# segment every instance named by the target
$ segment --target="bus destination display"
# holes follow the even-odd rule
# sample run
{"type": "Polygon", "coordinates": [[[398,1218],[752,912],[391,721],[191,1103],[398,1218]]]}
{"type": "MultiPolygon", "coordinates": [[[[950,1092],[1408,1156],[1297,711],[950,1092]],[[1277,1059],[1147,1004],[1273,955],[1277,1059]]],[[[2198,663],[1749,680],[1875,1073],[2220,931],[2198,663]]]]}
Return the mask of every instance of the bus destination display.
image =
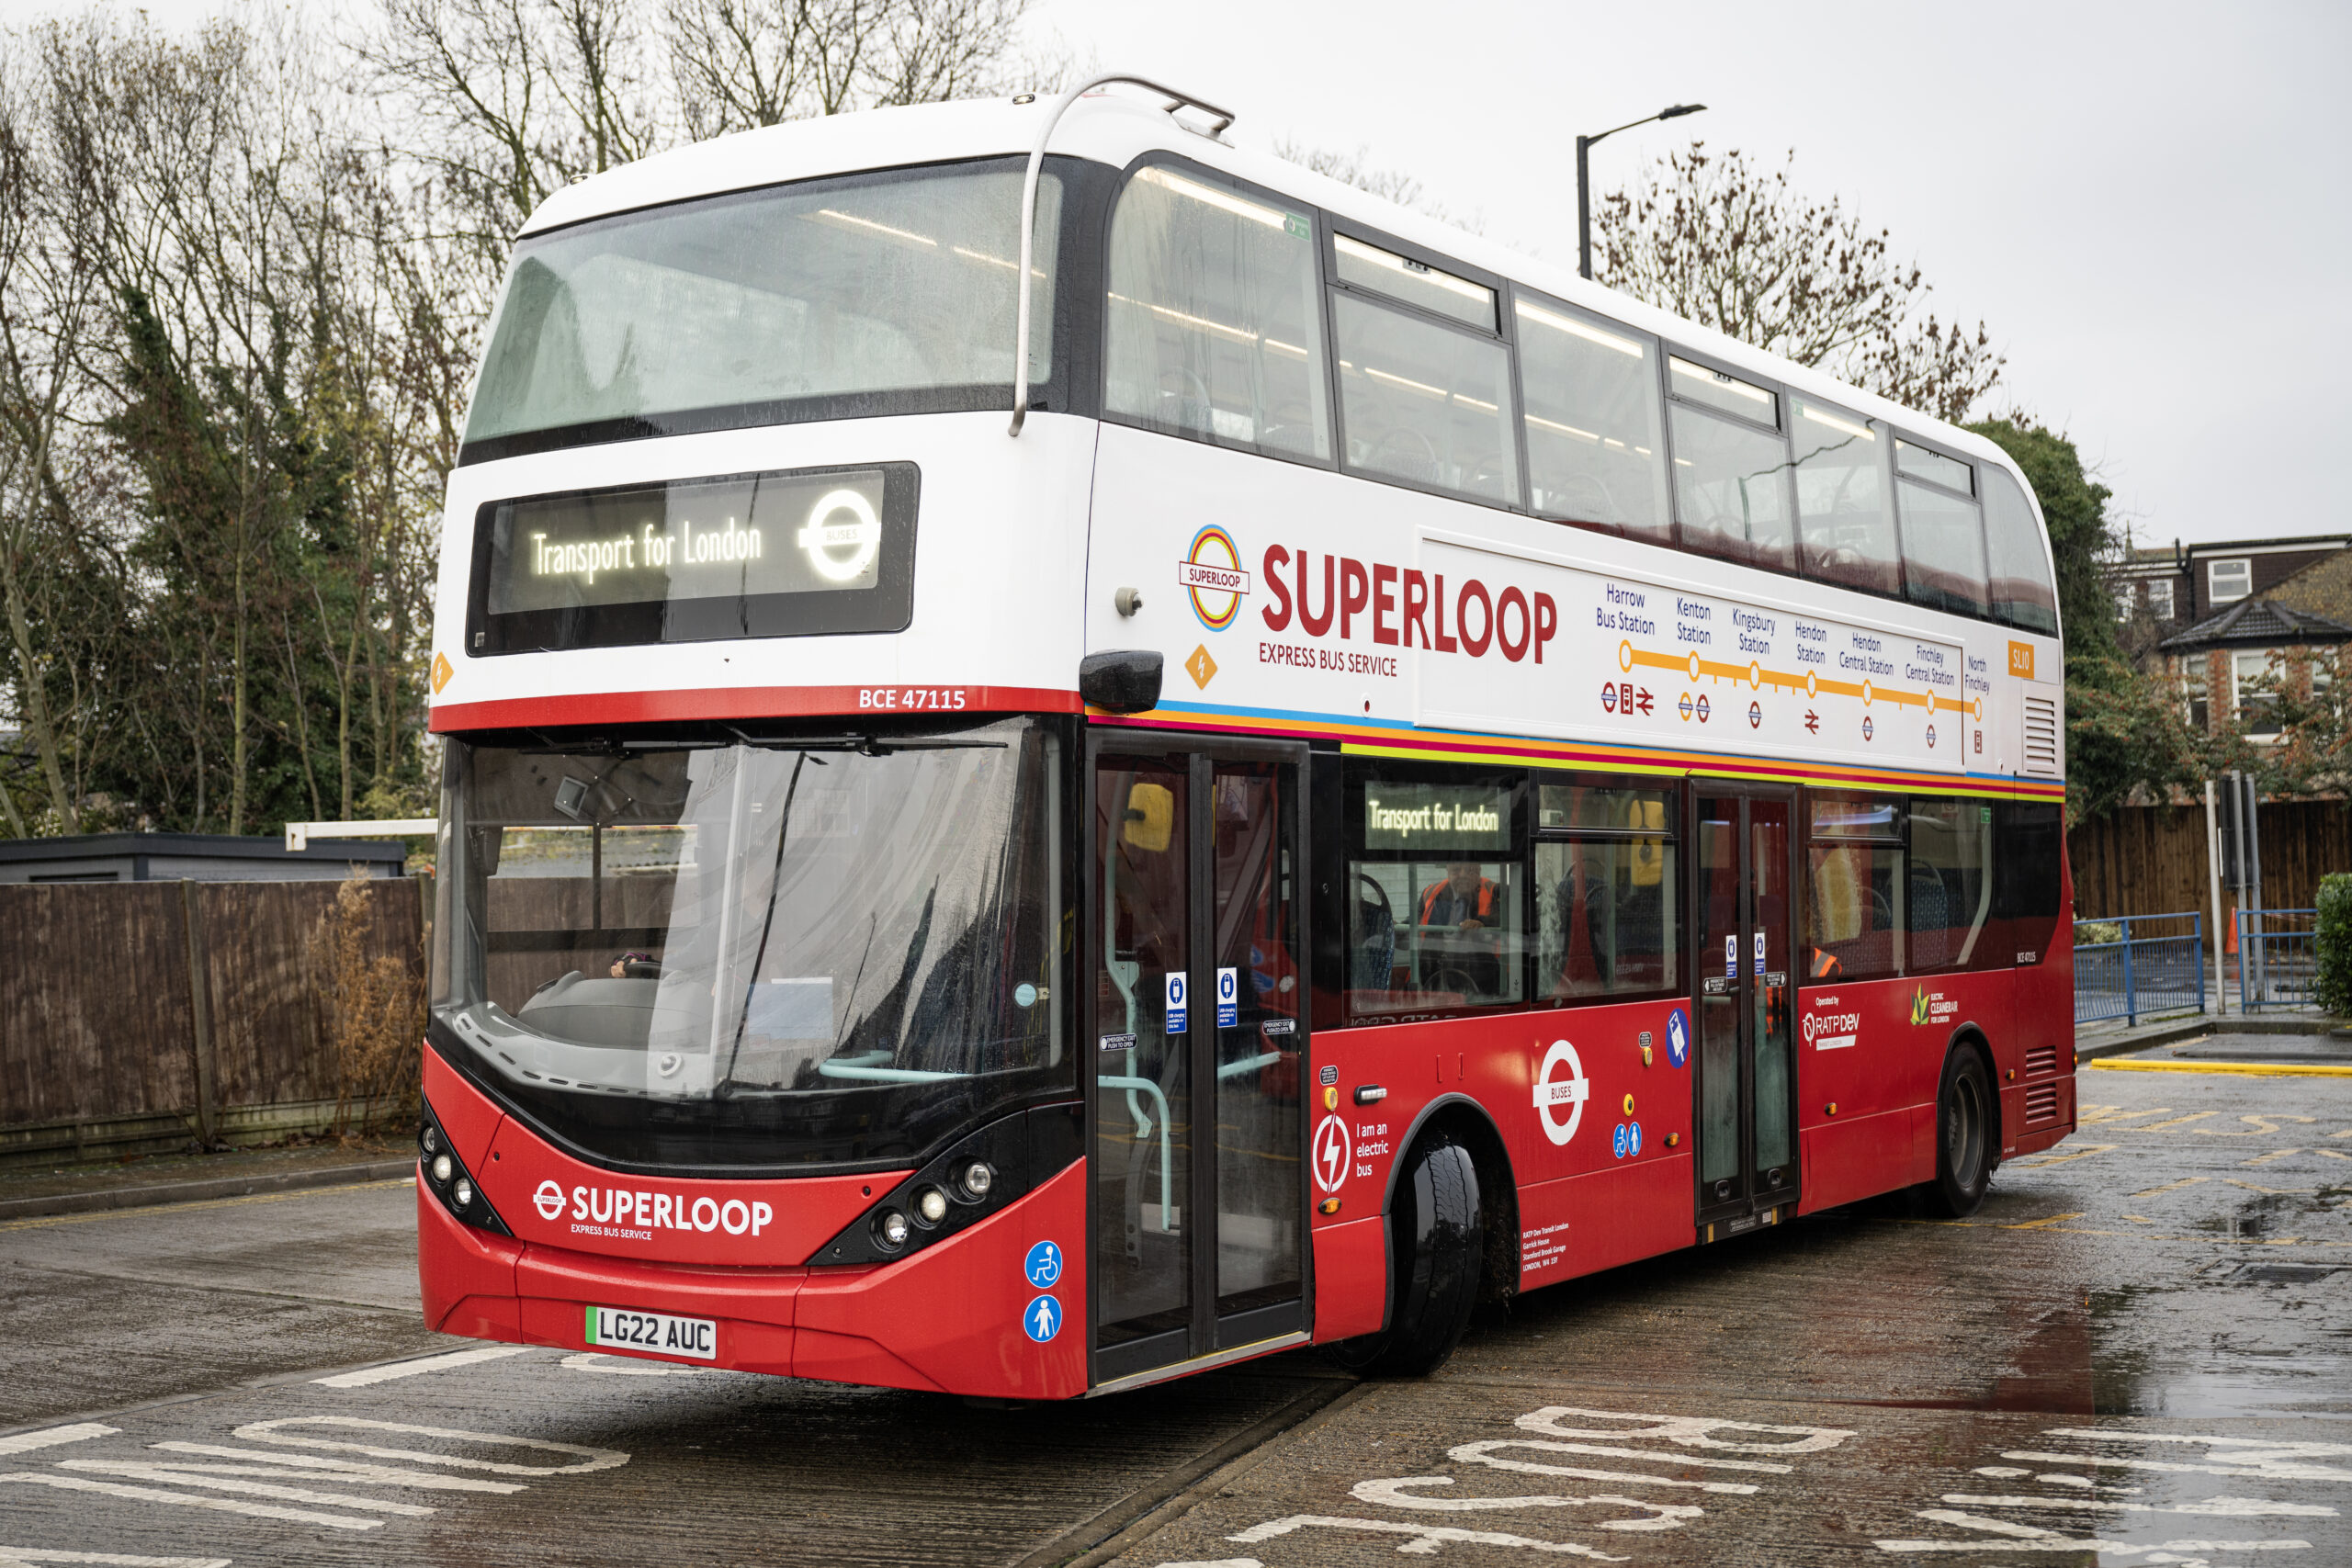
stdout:
{"type": "Polygon", "coordinates": [[[517,649],[900,629],[910,600],[913,468],[894,464],[854,469],[744,474],[501,501],[483,508],[478,552],[474,651],[491,653],[517,649]]]}

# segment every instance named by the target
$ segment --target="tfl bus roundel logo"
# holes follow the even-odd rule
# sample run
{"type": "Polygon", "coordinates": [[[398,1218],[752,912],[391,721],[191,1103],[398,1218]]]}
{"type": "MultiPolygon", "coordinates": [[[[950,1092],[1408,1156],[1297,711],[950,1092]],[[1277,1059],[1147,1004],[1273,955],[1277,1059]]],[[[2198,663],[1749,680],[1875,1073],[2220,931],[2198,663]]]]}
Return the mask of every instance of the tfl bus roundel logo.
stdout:
{"type": "Polygon", "coordinates": [[[1186,590],[1193,609],[1203,625],[1210,630],[1223,630],[1232,624],[1250,588],[1250,573],[1241,568],[1238,549],[1229,534],[1220,526],[1209,525],[1197,531],[1185,559],[1179,563],[1179,584],[1186,590]]]}

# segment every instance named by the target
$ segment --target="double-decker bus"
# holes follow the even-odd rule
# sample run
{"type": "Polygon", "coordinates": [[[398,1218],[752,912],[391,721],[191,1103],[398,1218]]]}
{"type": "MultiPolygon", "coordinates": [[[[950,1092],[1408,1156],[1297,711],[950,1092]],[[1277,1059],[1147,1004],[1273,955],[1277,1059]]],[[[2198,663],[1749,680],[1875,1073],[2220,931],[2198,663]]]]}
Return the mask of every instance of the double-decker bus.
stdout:
{"type": "Polygon", "coordinates": [[[528,220],[491,326],[448,496],[431,681],[445,777],[418,1205],[426,1318],[450,1334],[989,1399],[1099,1394],[1312,1342],[1358,1369],[1412,1374],[1444,1359],[1476,1303],[1905,1188],[1966,1214],[2001,1160],[2058,1142],[2075,1123],[2058,622],[2046,536],[2019,471],[1989,443],[1225,139],[1222,111],[1132,88],[848,115],[719,139],[568,186],[528,220]]]}

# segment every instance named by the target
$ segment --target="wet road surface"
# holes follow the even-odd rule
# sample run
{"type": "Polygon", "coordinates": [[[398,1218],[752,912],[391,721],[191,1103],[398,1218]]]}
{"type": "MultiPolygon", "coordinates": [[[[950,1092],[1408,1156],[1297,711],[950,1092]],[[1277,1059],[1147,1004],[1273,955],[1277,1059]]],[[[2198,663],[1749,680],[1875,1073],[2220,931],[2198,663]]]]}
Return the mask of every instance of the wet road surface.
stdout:
{"type": "Polygon", "coordinates": [[[1356,1385],[1304,1354],[1116,1398],[1025,1410],[976,1410],[953,1400],[448,1341],[416,1329],[404,1185],[1,1228],[0,1562],[322,1562],[1344,1564],[1438,1557],[1472,1563],[1573,1558],[1638,1562],[2352,1562],[2352,1080],[2086,1070],[2082,1077],[2083,1130],[2057,1150],[2007,1166],[1973,1222],[1939,1224],[1884,1201],[1543,1291],[1480,1319],[1453,1363],[1423,1382],[1356,1385]],[[388,1356],[458,1356],[340,1372],[388,1356]]]}

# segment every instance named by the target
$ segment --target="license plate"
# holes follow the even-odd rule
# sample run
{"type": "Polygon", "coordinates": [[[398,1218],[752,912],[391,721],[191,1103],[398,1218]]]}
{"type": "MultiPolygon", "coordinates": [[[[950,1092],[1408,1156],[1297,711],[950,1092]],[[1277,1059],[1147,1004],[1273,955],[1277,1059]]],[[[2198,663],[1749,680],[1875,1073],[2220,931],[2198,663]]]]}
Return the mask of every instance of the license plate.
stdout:
{"type": "Polygon", "coordinates": [[[590,1346],[709,1360],[716,1360],[716,1321],[592,1305],[586,1309],[585,1340],[590,1346]]]}

